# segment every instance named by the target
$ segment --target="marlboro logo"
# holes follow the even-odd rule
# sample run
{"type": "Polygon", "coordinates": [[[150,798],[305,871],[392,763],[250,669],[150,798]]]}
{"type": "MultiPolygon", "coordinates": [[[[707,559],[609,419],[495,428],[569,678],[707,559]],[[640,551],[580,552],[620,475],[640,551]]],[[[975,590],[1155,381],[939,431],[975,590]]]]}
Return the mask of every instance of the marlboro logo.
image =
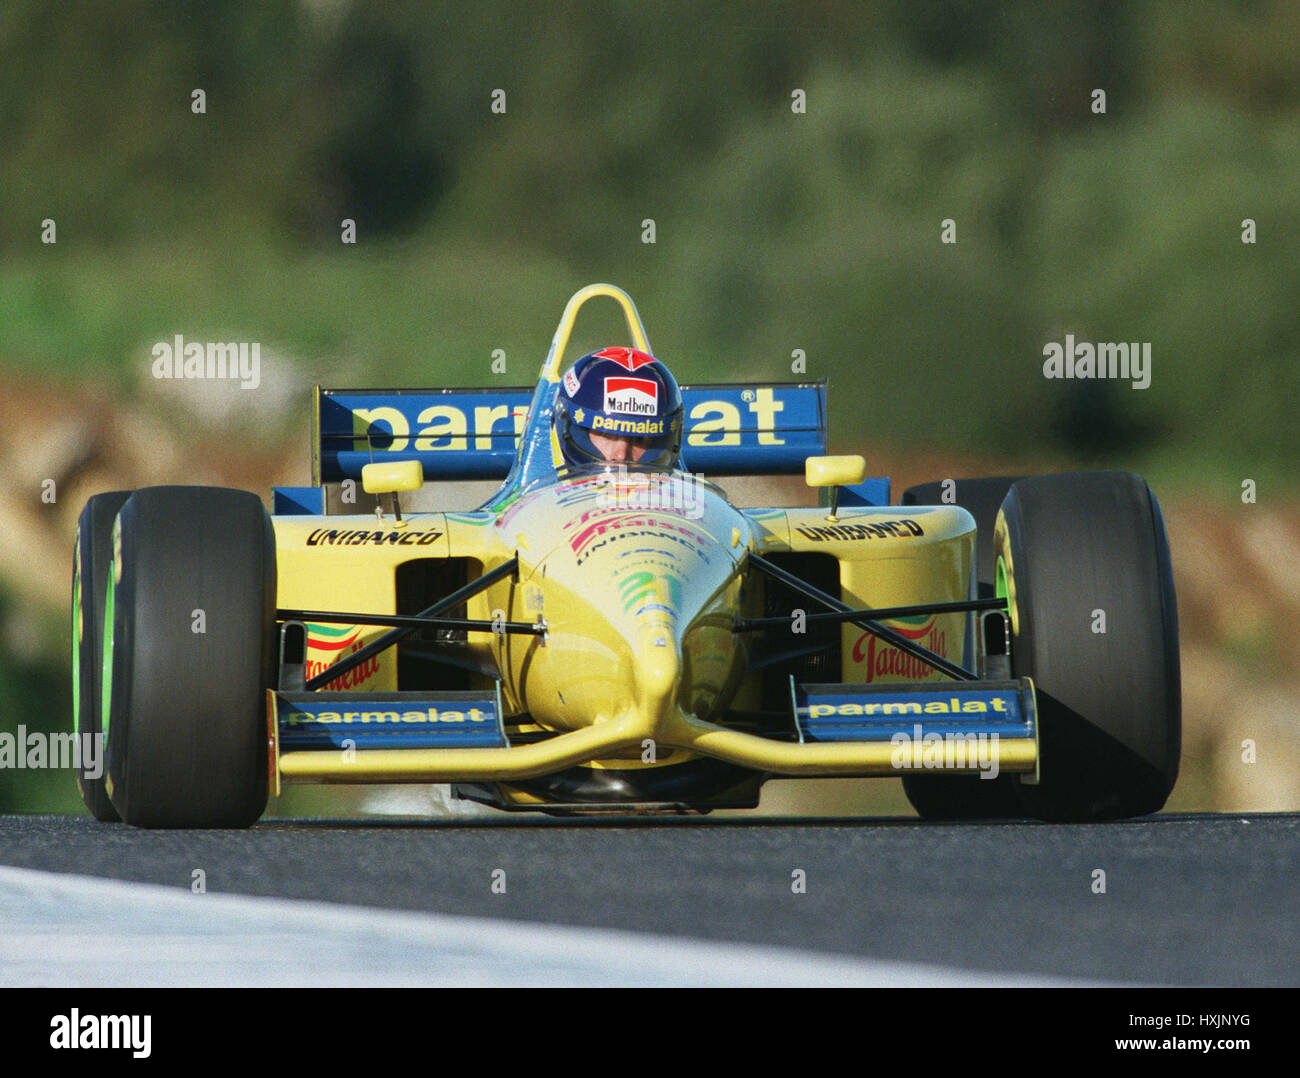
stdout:
{"type": "Polygon", "coordinates": [[[655,415],[658,411],[658,384],[654,380],[619,376],[605,378],[603,410],[608,413],[628,415],[655,415]]]}

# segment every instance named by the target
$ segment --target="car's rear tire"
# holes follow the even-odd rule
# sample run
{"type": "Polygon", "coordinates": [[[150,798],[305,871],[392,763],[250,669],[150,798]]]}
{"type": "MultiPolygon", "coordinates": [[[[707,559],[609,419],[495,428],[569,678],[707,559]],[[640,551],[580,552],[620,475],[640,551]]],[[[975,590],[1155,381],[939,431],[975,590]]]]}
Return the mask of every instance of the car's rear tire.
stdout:
{"type": "Polygon", "coordinates": [[[105,626],[105,702],[108,790],[113,806],[127,823],[147,827],[247,827],[264,812],[268,793],[266,693],[272,679],[276,592],[276,560],[273,528],[259,498],[248,492],[200,487],[156,487],[135,492],[120,509],[114,533],[114,557],[107,602],[113,621],[105,626]]]}
{"type": "Polygon", "coordinates": [[[999,594],[1008,595],[1012,631],[1011,668],[1013,675],[1032,677],[1036,689],[1040,742],[1040,784],[1017,786],[1021,801],[1031,816],[1048,821],[1095,821],[1153,814],[1163,806],[1177,778],[1181,736],[1180,680],[1176,604],[1167,538],[1159,504],[1140,476],[1120,472],[1087,472],[1036,477],[1016,482],[1004,503],[995,534],[999,594]]]}
{"type": "MultiPolygon", "coordinates": [[[[910,803],[922,818],[932,820],[972,820],[1022,817],[1024,810],[1017,795],[1015,777],[1007,772],[989,780],[977,775],[935,775],[905,774],[902,780],[904,791],[910,803]]],[[[974,566],[979,599],[995,596],[993,534],[998,512],[1016,477],[990,477],[930,482],[907,488],[902,495],[902,505],[925,505],[956,504],[971,513],[977,526],[974,566]]]]}
{"type": "Polygon", "coordinates": [[[120,822],[120,817],[112,805],[105,788],[104,747],[102,740],[91,742],[101,734],[101,684],[104,612],[106,581],[112,562],[112,532],[117,513],[132,494],[128,491],[101,493],[90,498],[78,519],[73,561],[72,608],[73,725],[81,752],[76,776],[83,801],[94,818],[102,822],[120,822]]]}

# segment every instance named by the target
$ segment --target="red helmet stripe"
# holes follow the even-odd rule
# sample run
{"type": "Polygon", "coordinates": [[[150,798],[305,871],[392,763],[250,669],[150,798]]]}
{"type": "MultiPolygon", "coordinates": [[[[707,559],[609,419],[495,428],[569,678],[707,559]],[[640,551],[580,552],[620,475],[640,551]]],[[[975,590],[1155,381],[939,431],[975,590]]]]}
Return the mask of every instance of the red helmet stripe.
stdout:
{"type": "Polygon", "coordinates": [[[635,371],[641,366],[656,362],[655,357],[635,349],[624,347],[609,347],[593,354],[597,357],[610,360],[617,363],[630,371],[635,371]]]}

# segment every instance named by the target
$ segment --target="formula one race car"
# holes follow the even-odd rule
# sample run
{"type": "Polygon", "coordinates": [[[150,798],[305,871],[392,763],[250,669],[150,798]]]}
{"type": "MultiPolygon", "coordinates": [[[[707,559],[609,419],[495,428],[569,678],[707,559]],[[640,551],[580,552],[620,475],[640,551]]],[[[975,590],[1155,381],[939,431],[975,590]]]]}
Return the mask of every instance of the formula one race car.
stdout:
{"type": "Polygon", "coordinates": [[[900,776],[918,813],[932,819],[1023,817],[1084,821],[1149,814],[1161,809],[1175,781],[1181,742],[1176,606],[1162,512],[1144,480],[1109,472],[937,482],[909,490],[891,506],[888,479],[866,479],[862,457],[825,457],[825,383],[684,386],[681,458],[671,469],[630,463],[557,466],[552,419],[562,392],[561,362],[579,307],[595,295],[620,303],[635,350],[651,351],[632,300],[611,285],[590,285],[569,300],[535,389],[315,390],[312,487],[275,490],[272,517],[254,493],[205,487],[161,487],[94,496],[79,519],[73,581],[74,711],[79,734],[103,734],[107,766],[79,774],[84,801],[97,819],[154,827],[239,827],[254,824],[283,783],[451,783],[454,794],[509,810],[679,812],[757,806],[761,783],[777,776],[900,776]],[[822,506],[737,508],[703,473],[716,477],[803,473],[822,506]],[[499,489],[473,511],[414,511],[424,484],[505,479],[499,489]]]}

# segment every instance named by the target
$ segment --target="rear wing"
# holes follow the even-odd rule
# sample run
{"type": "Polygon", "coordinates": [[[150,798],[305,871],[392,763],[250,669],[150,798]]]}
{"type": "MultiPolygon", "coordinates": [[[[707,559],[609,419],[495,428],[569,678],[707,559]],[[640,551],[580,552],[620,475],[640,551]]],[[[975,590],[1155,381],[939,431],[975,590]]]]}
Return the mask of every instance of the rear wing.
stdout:
{"type": "MultiPolygon", "coordinates": [[[[376,461],[419,460],[426,480],[504,479],[510,471],[534,393],[533,388],[423,389],[331,389],[316,387],[313,411],[313,485],[360,478],[363,465],[376,461]]],[[[688,472],[708,474],[802,474],[806,457],[826,453],[826,381],[800,383],[711,384],[682,387],[685,416],[681,467],[688,472]]]]}

